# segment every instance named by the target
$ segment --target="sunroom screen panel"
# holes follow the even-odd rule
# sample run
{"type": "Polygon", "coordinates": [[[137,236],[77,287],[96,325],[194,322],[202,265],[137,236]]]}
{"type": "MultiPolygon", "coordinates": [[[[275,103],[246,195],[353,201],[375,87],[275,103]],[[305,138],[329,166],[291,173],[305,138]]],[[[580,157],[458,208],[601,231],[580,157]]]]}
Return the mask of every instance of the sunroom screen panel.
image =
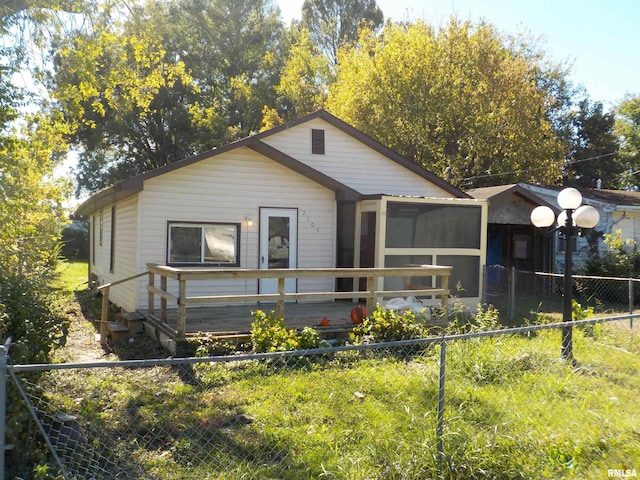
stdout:
{"type": "Polygon", "coordinates": [[[387,212],[386,248],[466,248],[476,249],[480,248],[481,217],[481,208],[477,206],[470,206],[389,202],[387,212]]]}

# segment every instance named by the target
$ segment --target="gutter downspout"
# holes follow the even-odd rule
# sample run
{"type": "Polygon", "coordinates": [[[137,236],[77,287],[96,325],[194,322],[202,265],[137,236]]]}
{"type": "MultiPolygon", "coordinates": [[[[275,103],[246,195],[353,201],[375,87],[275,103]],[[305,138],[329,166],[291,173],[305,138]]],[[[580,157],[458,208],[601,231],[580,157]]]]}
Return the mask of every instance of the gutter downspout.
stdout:
{"type": "Polygon", "coordinates": [[[612,222],[608,229],[609,230],[609,234],[611,234],[615,225],[619,223],[626,218],[627,214],[627,211],[624,211],[621,217],[618,219],[612,222]]]}

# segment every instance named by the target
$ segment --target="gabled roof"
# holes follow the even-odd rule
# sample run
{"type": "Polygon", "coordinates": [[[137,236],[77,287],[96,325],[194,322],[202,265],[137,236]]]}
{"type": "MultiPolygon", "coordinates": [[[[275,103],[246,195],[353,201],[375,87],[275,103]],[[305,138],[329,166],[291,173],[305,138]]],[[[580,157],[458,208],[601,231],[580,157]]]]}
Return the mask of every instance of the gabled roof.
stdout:
{"type": "MultiPolygon", "coordinates": [[[[640,207],[640,192],[608,189],[586,188],[578,188],[584,199],[593,201],[605,203],[618,207],[640,207]]],[[[531,187],[550,191],[559,192],[567,187],[563,186],[535,185],[531,185],[531,187]]]]}
{"type": "Polygon", "coordinates": [[[552,205],[534,193],[526,189],[520,184],[509,184],[496,186],[471,189],[467,190],[467,193],[473,197],[478,199],[495,200],[506,197],[511,195],[515,195],[536,206],[544,205],[549,207],[556,211],[558,210],[556,206],[552,205]]]}
{"type": "Polygon", "coordinates": [[[468,194],[450,184],[436,175],[404,157],[324,110],[319,110],[294,121],[205,152],[122,181],[94,194],[77,208],[76,215],[86,215],[103,207],[133,195],[143,190],[144,181],[209,158],[243,147],[247,147],[316,182],[336,192],[336,198],[341,199],[357,200],[364,198],[359,192],[298,160],[266,144],[261,140],[266,137],[315,119],[321,119],[381,154],[455,196],[461,198],[470,198],[468,194]]]}
{"type": "Polygon", "coordinates": [[[319,110],[286,124],[281,125],[257,135],[253,138],[257,137],[262,138],[302,124],[310,120],[318,118],[323,120],[340,130],[356,139],[373,150],[392,160],[451,194],[461,198],[471,198],[468,194],[452,185],[446,181],[413,161],[408,159],[352,126],[336,117],[325,110],[319,110]]]}

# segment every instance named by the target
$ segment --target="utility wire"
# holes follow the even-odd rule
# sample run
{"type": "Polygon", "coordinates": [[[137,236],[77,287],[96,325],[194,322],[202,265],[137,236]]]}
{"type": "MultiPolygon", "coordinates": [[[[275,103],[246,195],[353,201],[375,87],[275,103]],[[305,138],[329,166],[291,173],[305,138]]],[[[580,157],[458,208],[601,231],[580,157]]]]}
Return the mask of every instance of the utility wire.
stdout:
{"type": "MultiPolygon", "coordinates": [[[[519,173],[527,173],[546,169],[549,167],[540,167],[532,168],[524,170],[518,170],[509,172],[505,172],[475,176],[467,177],[462,179],[462,183],[468,183],[473,180],[487,178],[504,176],[519,173]]],[[[566,162],[563,166],[570,166],[575,164],[582,163],[588,161],[595,160],[612,156],[618,154],[616,152],[609,153],[593,157],[566,162]]]]}

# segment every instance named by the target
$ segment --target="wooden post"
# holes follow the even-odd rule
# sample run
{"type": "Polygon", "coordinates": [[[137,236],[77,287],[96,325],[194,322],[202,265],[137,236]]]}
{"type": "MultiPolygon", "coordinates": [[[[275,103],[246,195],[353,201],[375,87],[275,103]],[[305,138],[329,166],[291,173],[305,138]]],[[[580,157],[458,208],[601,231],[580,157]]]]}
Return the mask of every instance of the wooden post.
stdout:
{"type": "Polygon", "coordinates": [[[278,277],[278,290],[279,298],[277,304],[277,316],[280,318],[284,318],[284,314],[285,292],[285,277],[278,277]]]}
{"type": "Polygon", "coordinates": [[[109,297],[109,287],[107,284],[102,290],[102,306],[101,313],[100,336],[100,341],[103,346],[106,342],[107,328],[108,315],[109,297]]]}
{"type": "MultiPolygon", "coordinates": [[[[155,301],[154,296],[154,292],[150,289],[148,289],[148,313],[150,316],[153,315],[154,311],[154,305],[155,301]]],[[[155,276],[153,272],[149,270],[148,277],[148,283],[149,287],[154,287],[155,281],[155,276]]]]}
{"type": "Polygon", "coordinates": [[[375,289],[376,283],[376,277],[372,276],[367,276],[367,289],[368,293],[367,297],[366,304],[367,315],[371,315],[371,314],[375,309],[376,304],[377,300],[375,295],[376,291],[375,289]]]}
{"type": "MultiPolygon", "coordinates": [[[[167,299],[163,296],[160,301],[161,303],[161,308],[160,317],[162,323],[167,323],[167,299]]],[[[167,293],[167,277],[163,275],[160,278],[160,287],[163,292],[167,293]]]]}
{"type": "Polygon", "coordinates": [[[187,311],[186,290],[186,279],[184,279],[179,276],[178,280],[179,284],[178,310],[177,329],[177,334],[178,338],[183,339],[186,337],[186,315],[187,311]]]}
{"type": "MultiPolygon", "coordinates": [[[[448,312],[448,294],[443,294],[441,297],[441,305],[444,313],[447,314],[448,312]]],[[[449,276],[447,275],[442,275],[441,285],[441,289],[448,290],[449,276]]]]}

